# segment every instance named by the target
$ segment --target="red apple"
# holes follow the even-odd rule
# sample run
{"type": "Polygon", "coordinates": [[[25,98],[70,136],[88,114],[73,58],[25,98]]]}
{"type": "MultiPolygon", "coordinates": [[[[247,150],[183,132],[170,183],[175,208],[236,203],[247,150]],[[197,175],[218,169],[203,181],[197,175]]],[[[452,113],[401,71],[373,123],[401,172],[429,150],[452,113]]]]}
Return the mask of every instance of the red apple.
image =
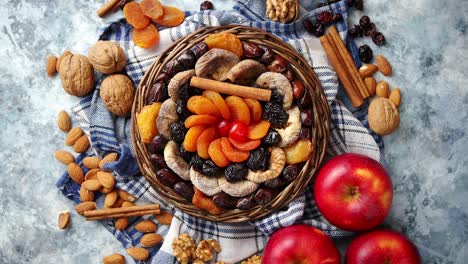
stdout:
{"type": "Polygon", "coordinates": [[[381,263],[390,264],[421,264],[421,259],[418,250],[414,244],[403,235],[391,230],[382,229],[380,230],[376,230],[359,236],[354,240],[353,240],[348,249],[346,255],[346,264],[383,264],[381,263]]]}
{"type": "Polygon", "coordinates": [[[342,229],[352,231],[359,231],[368,230],[375,227],[383,222],[391,207],[393,195],[393,189],[391,179],[381,164],[374,160],[366,156],[358,154],[347,153],[335,157],[326,163],[320,170],[317,176],[314,188],[314,195],[317,206],[322,215],[332,224],[342,229]]]}
{"type": "Polygon", "coordinates": [[[262,263],[269,264],[284,264],[288,263],[295,264],[340,264],[340,255],[334,243],[323,231],[308,225],[294,225],[280,229],[273,234],[268,241],[263,254],[262,263]]]}

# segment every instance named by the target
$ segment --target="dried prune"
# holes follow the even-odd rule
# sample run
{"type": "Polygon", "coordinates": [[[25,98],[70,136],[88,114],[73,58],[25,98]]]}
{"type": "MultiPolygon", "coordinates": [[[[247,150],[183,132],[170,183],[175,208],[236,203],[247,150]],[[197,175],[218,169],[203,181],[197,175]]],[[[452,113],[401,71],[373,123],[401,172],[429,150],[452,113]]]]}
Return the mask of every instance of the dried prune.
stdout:
{"type": "Polygon", "coordinates": [[[209,1],[205,1],[201,3],[200,6],[200,11],[207,10],[213,10],[214,8],[213,4],[211,4],[213,3],[209,1]]]}
{"type": "Polygon", "coordinates": [[[359,56],[361,61],[367,63],[368,63],[372,60],[373,56],[373,53],[371,48],[367,45],[363,45],[359,47],[359,56]]]}
{"type": "Polygon", "coordinates": [[[375,44],[380,46],[384,44],[385,44],[385,36],[380,32],[376,32],[376,33],[372,35],[372,39],[375,44]]]}
{"type": "Polygon", "coordinates": [[[266,188],[260,188],[255,194],[254,198],[257,204],[262,205],[264,205],[271,201],[279,192],[280,191],[276,189],[266,188]]]}
{"type": "Polygon", "coordinates": [[[184,141],[187,130],[185,127],[184,122],[180,121],[178,122],[172,123],[170,126],[171,135],[173,140],[178,143],[180,144],[184,141]]]}
{"type": "Polygon", "coordinates": [[[301,138],[299,139],[308,139],[310,136],[310,128],[305,127],[301,127],[300,133],[299,137],[301,138]]]}
{"type": "Polygon", "coordinates": [[[367,16],[362,16],[359,21],[359,25],[365,30],[369,28],[371,21],[369,17],[367,16]]]}
{"type": "Polygon", "coordinates": [[[282,105],[284,96],[280,94],[280,93],[275,90],[273,90],[271,94],[270,101],[272,103],[282,105]]]}
{"type": "Polygon", "coordinates": [[[148,95],[146,99],[146,104],[149,104],[157,102],[161,102],[167,99],[167,88],[165,84],[161,82],[158,82],[154,84],[150,90],[148,95]]]}
{"type": "Polygon", "coordinates": [[[282,105],[273,103],[268,101],[265,105],[263,114],[262,115],[263,119],[267,120],[268,121],[272,124],[279,127],[285,126],[290,115],[283,109],[282,105]]]}
{"type": "Polygon", "coordinates": [[[242,41],[242,44],[244,52],[244,57],[253,59],[255,58],[259,58],[264,52],[263,50],[259,48],[259,46],[253,43],[249,42],[242,41]]]}
{"type": "Polygon", "coordinates": [[[363,30],[361,26],[359,25],[354,25],[354,27],[348,30],[348,34],[352,37],[355,38],[364,36],[363,35],[363,30]]]}
{"type": "Polygon", "coordinates": [[[150,159],[153,165],[158,169],[168,168],[167,167],[167,165],[162,154],[151,154],[150,159]]]}
{"type": "Polygon", "coordinates": [[[304,95],[305,89],[304,85],[303,84],[300,80],[296,79],[291,82],[291,83],[293,90],[293,96],[295,100],[299,99],[304,95]]]}
{"type": "Polygon", "coordinates": [[[202,173],[207,176],[214,176],[218,175],[222,171],[219,167],[215,165],[213,161],[209,160],[205,160],[202,166],[202,173]]]}
{"type": "Polygon", "coordinates": [[[262,144],[263,144],[266,146],[273,146],[277,144],[281,141],[281,135],[275,130],[271,128],[270,128],[267,134],[262,140],[262,144]]]}
{"type": "Polygon", "coordinates": [[[371,37],[377,32],[376,27],[374,23],[370,23],[369,27],[365,29],[364,30],[364,35],[367,36],[371,36],[371,37]]]}
{"type": "Polygon", "coordinates": [[[171,77],[180,72],[184,70],[184,66],[181,64],[175,59],[174,59],[170,61],[164,66],[163,71],[165,73],[170,77],[171,77]]]}
{"type": "Polygon", "coordinates": [[[281,176],[282,178],[288,182],[291,182],[296,179],[300,171],[300,167],[296,164],[294,165],[289,165],[284,168],[282,173],[281,176]]]}
{"type": "Polygon", "coordinates": [[[270,156],[271,154],[267,148],[260,147],[250,152],[249,158],[248,158],[247,162],[247,166],[250,170],[254,171],[261,170],[266,170],[269,166],[269,162],[270,156]]]}
{"type": "Polygon", "coordinates": [[[188,163],[190,162],[194,154],[193,153],[186,150],[185,149],[182,145],[179,148],[179,152],[181,157],[188,163]]]}
{"type": "Polygon", "coordinates": [[[204,54],[208,51],[208,45],[204,42],[202,41],[198,43],[191,48],[190,49],[193,53],[195,56],[196,60],[197,60],[204,54]]]}
{"type": "Polygon", "coordinates": [[[149,152],[152,153],[162,153],[168,141],[169,140],[162,135],[156,135],[153,139],[148,146],[149,152]]]}
{"type": "Polygon", "coordinates": [[[178,195],[184,198],[188,201],[191,201],[194,195],[194,191],[193,186],[191,183],[182,181],[175,184],[173,189],[178,195]]]}
{"type": "Polygon", "coordinates": [[[259,62],[260,62],[267,65],[271,63],[274,59],[274,54],[271,48],[262,45],[258,45],[259,48],[263,50],[263,55],[260,57],[259,62]]]}
{"type": "Polygon", "coordinates": [[[197,154],[195,154],[190,161],[190,165],[196,170],[200,172],[202,172],[204,162],[203,158],[202,158],[197,154]]]}
{"type": "Polygon", "coordinates": [[[255,206],[256,204],[254,197],[254,195],[255,193],[252,194],[241,198],[237,201],[236,208],[243,210],[247,210],[255,206]]]}
{"type": "Polygon", "coordinates": [[[331,23],[332,22],[333,14],[329,11],[323,11],[318,14],[317,19],[320,23],[327,24],[331,23]]]}
{"type": "Polygon", "coordinates": [[[159,181],[166,186],[170,187],[171,189],[177,183],[181,181],[181,178],[176,175],[171,171],[168,169],[161,169],[157,171],[156,176],[159,181]]]}
{"type": "Polygon", "coordinates": [[[297,102],[298,107],[302,110],[305,109],[309,108],[309,107],[311,104],[311,97],[309,93],[304,93],[304,96],[300,99],[297,102]]]}
{"type": "Polygon", "coordinates": [[[248,170],[244,163],[231,163],[225,170],[225,177],[227,181],[232,182],[238,181],[244,179],[246,176],[248,172],[248,170]]]}
{"type": "Polygon", "coordinates": [[[286,184],[288,182],[280,177],[276,177],[278,178],[271,179],[264,182],[264,186],[265,186],[269,188],[277,188],[282,186],[286,184]]]}
{"type": "Polygon", "coordinates": [[[193,69],[195,65],[196,61],[196,58],[194,53],[190,50],[187,50],[181,54],[177,59],[177,62],[181,64],[183,66],[183,70],[193,69]]]}
{"type": "Polygon", "coordinates": [[[301,122],[303,125],[308,127],[312,126],[312,124],[313,122],[311,109],[306,109],[308,110],[302,110],[300,114],[301,122]]]}
{"type": "Polygon", "coordinates": [[[364,7],[363,0],[356,0],[354,4],[355,8],[361,11],[363,11],[364,7]]]}
{"type": "Polygon", "coordinates": [[[306,18],[302,23],[304,27],[308,33],[313,34],[314,34],[315,27],[313,23],[310,19],[306,18]]]}
{"type": "Polygon", "coordinates": [[[176,111],[179,117],[179,119],[184,120],[192,114],[188,109],[186,104],[187,103],[181,100],[178,100],[177,103],[176,111]]]}
{"type": "Polygon", "coordinates": [[[219,192],[221,193],[218,193],[213,196],[213,200],[215,204],[224,209],[232,209],[236,208],[236,203],[237,205],[238,198],[233,197],[223,192],[219,192]]]}
{"type": "Polygon", "coordinates": [[[267,67],[268,70],[272,72],[274,72],[283,73],[287,71],[288,67],[288,62],[282,57],[278,55],[276,55],[275,54],[274,59],[267,67]]]}

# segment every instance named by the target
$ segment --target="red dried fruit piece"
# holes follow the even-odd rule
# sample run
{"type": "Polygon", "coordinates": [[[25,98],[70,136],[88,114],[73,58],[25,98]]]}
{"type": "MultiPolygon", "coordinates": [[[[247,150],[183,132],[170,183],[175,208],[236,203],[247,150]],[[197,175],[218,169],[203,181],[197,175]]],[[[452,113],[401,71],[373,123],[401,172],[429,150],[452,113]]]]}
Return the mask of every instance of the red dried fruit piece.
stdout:
{"type": "Polygon", "coordinates": [[[213,102],[209,99],[203,96],[191,96],[187,103],[187,108],[192,112],[199,115],[210,115],[214,116],[221,117],[221,114],[218,109],[213,102]]]}
{"type": "Polygon", "coordinates": [[[195,193],[192,199],[192,203],[197,207],[201,209],[203,209],[211,213],[212,214],[217,215],[221,214],[223,210],[214,203],[213,200],[206,196],[200,191],[196,188],[193,189],[195,189],[195,193]]]}
{"type": "Polygon", "coordinates": [[[211,127],[206,129],[202,132],[198,138],[197,143],[197,152],[199,156],[205,159],[209,159],[210,157],[208,151],[209,146],[212,141],[216,138],[216,129],[215,127],[211,127]]]}
{"type": "Polygon", "coordinates": [[[230,162],[226,157],[222,151],[221,143],[221,139],[216,139],[210,143],[208,150],[208,153],[212,161],[219,167],[224,167],[229,166],[230,162]]]}
{"type": "Polygon", "coordinates": [[[161,18],[152,20],[155,22],[159,25],[167,27],[172,27],[180,25],[184,20],[185,18],[185,13],[181,10],[175,7],[167,6],[163,6],[164,14],[161,18]]]}
{"type": "Polygon", "coordinates": [[[229,140],[234,147],[240,150],[245,151],[250,151],[256,148],[261,144],[261,140],[252,140],[244,142],[237,141],[231,138],[229,138],[229,140]]]}
{"type": "Polygon", "coordinates": [[[243,151],[236,148],[232,145],[228,138],[224,137],[222,138],[221,139],[221,147],[222,151],[228,160],[232,161],[233,162],[242,162],[248,159],[250,153],[247,151],[243,151]]]}
{"type": "Polygon", "coordinates": [[[164,14],[164,12],[162,4],[157,0],[143,0],[140,2],[140,6],[143,13],[147,16],[152,19],[160,19],[164,14]]]}
{"type": "Polygon", "coordinates": [[[142,29],[135,29],[133,30],[132,39],[137,46],[144,48],[149,48],[153,46],[158,43],[159,39],[159,33],[157,29],[153,24],[149,24],[146,28],[142,29]]]}
{"type": "Polygon", "coordinates": [[[182,145],[186,151],[195,152],[197,151],[197,142],[199,137],[206,128],[206,126],[204,126],[198,125],[200,126],[195,126],[190,128],[187,132],[184,141],[182,145]]]}
{"type": "Polygon", "coordinates": [[[185,126],[186,128],[190,128],[197,125],[213,125],[218,123],[219,122],[219,118],[209,115],[191,115],[193,116],[189,116],[185,121],[185,126]]]}
{"type": "Polygon", "coordinates": [[[129,2],[124,6],[123,11],[124,16],[129,24],[133,26],[136,29],[142,29],[146,27],[150,24],[151,21],[149,17],[148,17],[142,12],[140,4],[136,2],[129,2]]]}
{"type": "Polygon", "coordinates": [[[267,120],[262,120],[256,124],[250,125],[249,128],[248,138],[254,140],[263,138],[268,132],[268,131],[270,127],[270,122],[266,121],[267,120]]]}

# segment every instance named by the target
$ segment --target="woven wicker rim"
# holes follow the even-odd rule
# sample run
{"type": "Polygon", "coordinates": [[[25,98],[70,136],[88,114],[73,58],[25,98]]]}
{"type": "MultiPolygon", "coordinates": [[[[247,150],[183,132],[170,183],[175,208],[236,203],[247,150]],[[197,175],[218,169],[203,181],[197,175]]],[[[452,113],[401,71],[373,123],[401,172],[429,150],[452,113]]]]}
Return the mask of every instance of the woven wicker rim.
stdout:
{"type": "Polygon", "coordinates": [[[132,141],[139,167],[143,175],[159,195],[184,212],[206,220],[233,223],[258,219],[280,209],[289,203],[302,192],[313,176],[316,170],[322,161],[326,151],[330,128],[330,115],[327,101],[320,83],[314,72],[307,62],[291,47],[277,37],[262,30],[245,26],[231,25],[216,27],[205,27],[181,39],[173,44],[154,61],[143,78],[137,90],[132,110],[131,131],[132,141]],[[311,93],[312,103],[313,123],[310,138],[313,148],[313,152],[296,179],[288,185],[273,199],[265,205],[258,205],[248,210],[225,210],[221,215],[213,215],[198,208],[178,195],[170,188],[160,183],[156,177],[156,169],[150,161],[150,154],[146,145],[141,142],[136,122],[136,116],[144,106],[147,95],[156,77],[160,72],[165,64],[182,52],[190,48],[201,41],[211,33],[227,32],[237,35],[240,39],[270,47],[276,53],[288,61],[297,78],[303,82],[307,92],[311,93]]]}

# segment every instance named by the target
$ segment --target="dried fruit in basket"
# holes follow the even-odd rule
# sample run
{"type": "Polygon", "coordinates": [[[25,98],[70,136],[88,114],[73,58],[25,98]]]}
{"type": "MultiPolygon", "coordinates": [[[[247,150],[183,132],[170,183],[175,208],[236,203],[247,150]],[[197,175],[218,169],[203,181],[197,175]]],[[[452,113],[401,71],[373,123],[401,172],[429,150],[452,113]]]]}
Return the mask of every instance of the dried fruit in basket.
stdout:
{"type": "Polygon", "coordinates": [[[229,33],[215,33],[217,34],[212,34],[205,38],[204,42],[208,45],[209,49],[217,48],[227,50],[233,53],[239,57],[240,59],[243,55],[243,49],[242,44],[240,40],[236,35],[229,33]]]}
{"type": "Polygon", "coordinates": [[[147,144],[151,142],[151,141],[156,135],[158,133],[156,125],[156,119],[158,115],[161,105],[161,103],[153,103],[153,104],[145,106],[137,116],[137,125],[140,136],[143,143],[147,144]]]}
{"type": "Polygon", "coordinates": [[[143,13],[147,16],[152,19],[160,19],[164,14],[164,12],[162,4],[157,0],[143,0],[140,2],[140,6],[143,13]]]}
{"type": "Polygon", "coordinates": [[[185,18],[185,13],[181,10],[175,7],[169,6],[163,6],[164,11],[164,15],[158,19],[153,19],[154,23],[155,22],[159,25],[168,27],[172,27],[180,25],[184,20],[185,18]]]}
{"type": "Polygon", "coordinates": [[[199,190],[195,188],[195,193],[192,199],[192,203],[197,207],[206,210],[212,214],[217,215],[221,214],[222,213],[222,209],[215,204],[212,199],[206,196],[199,190]]]}
{"type": "Polygon", "coordinates": [[[144,48],[149,48],[158,43],[159,39],[159,33],[157,29],[153,24],[149,24],[148,26],[142,29],[134,29],[132,35],[132,39],[137,46],[144,48]]]}
{"type": "Polygon", "coordinates": [[[133,26],[136,29],[142,29],[148,26],[151,22],[150,18],[145,15],[142,11],[140,4],[136,2],[130,2],[124,6],[123,11],[124,16],[129,24],[133,26]]]}

